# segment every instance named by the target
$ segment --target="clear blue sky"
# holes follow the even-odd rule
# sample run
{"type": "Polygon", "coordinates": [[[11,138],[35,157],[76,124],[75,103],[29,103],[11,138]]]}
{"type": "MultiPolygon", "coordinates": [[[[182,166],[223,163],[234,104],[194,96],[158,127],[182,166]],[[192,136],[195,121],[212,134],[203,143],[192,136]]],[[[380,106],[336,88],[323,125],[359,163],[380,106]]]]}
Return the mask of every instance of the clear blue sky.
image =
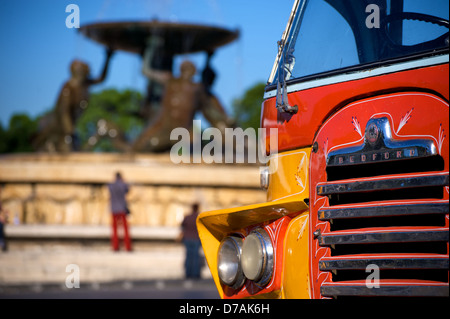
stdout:
{"type": "MultiPolygon", "coordinates": [[[[104,47],[80,34],[74,29],[68,29],[65,24],[66,17],[70,14],[65,12],[66,5],[73,3],[78,5],[80,10],[80,24],[84,25],[96,22],[158,19],[165,21],[205,24],[240,30],[240,39],[219,49],[212,60],[212,66],[218,74],[213,90],[229,111],[233,99],[241,96],[246,90],[257,82],[267,80],[274,60],[277,48],[276,42],[280,39],[287,22],[294,0],[131,0],[0,0],[0,41],[1,45],[0,58],[0,120],[3,126],[7,126],[11,115],[15,113],[24,113],[34,117],[53,107],[62,85],[69,77],[69,64],[75,58],[82,59],[90,65],[93,76],[98,76],[104,60],[104,47]]],[[[130,88],[144,91],[146,81],[141,72],[140,58],[136,55],[118,51],[112,58],[107,81],[92,88],[93,92],[107,88],[125,89],[130,88]]],[[[196,63],[202,63],[203,56],[190,56],[196,63]]]]}

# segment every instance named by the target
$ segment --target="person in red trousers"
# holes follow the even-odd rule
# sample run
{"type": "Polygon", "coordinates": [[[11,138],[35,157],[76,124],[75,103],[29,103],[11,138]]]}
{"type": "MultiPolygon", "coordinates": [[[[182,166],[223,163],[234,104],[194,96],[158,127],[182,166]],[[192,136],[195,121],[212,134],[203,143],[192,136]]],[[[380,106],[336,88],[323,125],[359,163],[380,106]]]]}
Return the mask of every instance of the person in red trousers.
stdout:
{"type": "Polygon", "coordinates": [[[125,197],[129,190],[128,184],[124,182],[120,172],[116,172],[115,181],[109,184],[108,186],[110,194],[110,201],[112,217],[112,231],[111,242],[113,251],[119,251],[119,244],[118,229],[121,224],[123,231],[123,239],[126,251],[131,251],[132,249],[127,220],[127,215],[129,214],[128,205],[125,197]]]}

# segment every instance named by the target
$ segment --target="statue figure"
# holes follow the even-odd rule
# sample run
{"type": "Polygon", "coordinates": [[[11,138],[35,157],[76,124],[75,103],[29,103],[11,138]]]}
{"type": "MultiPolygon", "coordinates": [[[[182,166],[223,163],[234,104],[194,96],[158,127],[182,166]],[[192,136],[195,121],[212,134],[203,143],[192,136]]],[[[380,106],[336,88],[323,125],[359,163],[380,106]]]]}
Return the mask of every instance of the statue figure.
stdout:
{"type": "Polygon", "coordinates": [[[174,53],[170,52],[170,49],[165,47],[163,38],[162,38],[155,35],[150,37],[146,43],[146,46],[142,53],[143,66],[142,71],[144,76],[146,76],[148,80],[146,96],[138,115],[146,122],[148,122],[155,118],[159,111],[160,110],[162,97],[164,93],[164,81],[155,80],[152,74],[147,70],[152,70],[156,72],[171,75],[173,67],[174,53]]]}
{"type": "Polygon", "coordinates": [[[206,97],[205,103],[202,106],[202,112],[205,117],[210,123],[212,125],[220,130],[223,135],[225,127],[229,127],[231,128],[235,126],[234,120],[229,117],[228,116],[225,111],[217,97],[213,94],[211,89],[214,82],[216,76],[214,71],[210,65],[210,60],[214,52],[208,50],[207,55],[206,65],[202,73],[202,83],[205,91],[206,97]]]}
{"type": "Polygon", "coordinates": [[[72,62],[70,67],[71,77],[63,86],[58,97],[56,105],[53,111],[42,118],[39,126],[39,131],[33,142],[34,147],[38,150],[42,150],[62,152],[69,152],[73,150],[77,150],[78,147],[75,133],[76,122],[84,110],[88,105],[90,86],[104,81],[106,77],[109,64],[113,51],[111,48],[106,51],[106,58],[102,72],[99,78],[94,79],[90,77],[90,69],[88,65],[82,61],[76,60],[72,62]]]}
{"type": "Polygon", "coordinates": [[[128,114],[142,120],[147,126],[137,138],[130,142],[126,132],[120,132],[117,124],[105,119],[99,119],[97,123],[97,133],[89,138],[89,147],[95,147],[100,140],[105,138],[112,142],[115,149],[124,152],[149,152],[168,151],[176,141],[170,141],[170,135],[173,129],[181,127],[189,130],[193,124],[194,115],[200,110],[211,125],[223,131],[227,127],[234,127],[234,121],[228,117],[219,100],[214,95],[211,90],[215,77],[215,72],[209,65],[211,57],[216,49],[235,40],[239,35],[239,31],[232,31],[222,28],[185,24],[162,22],[155,19],[151,21],[124,22],[110,23],[96,23],[84,26],[79,29],[84,35],[101,44],[106,46],[140,55],[143,60],[143,73],[148,79],[147,91],[145,101],[136,112],[130,110],[128,114]],[[175,56],[195,52],[206,52],[208,56],[205,68],[202,73],[202,81],[197,83],[192,79],[197,70],[191,62],[185,62],[181,67],[181,74],[178,78],[172,75],[175,56]]]}
{"type": "Polygon", "coordinates": [[[203,74],[202,83],[197,83],[192,80],[196,72],[196,67],[191,61],[184,61],[180,67],[180,77],[174,77],[171,71],[166,69],[153,69],[151,62],[155,54],[155,41],[154,37],[148,45],[143,58],[143,72],[149,80],[153,81],[162,85],[164,89],[161,97],[159,114],[157,116],[133,143],[131,150],[135,152],[144,151],[148,151],[155,152],[168,150],[174,142],[170,140],[170,134],[173,129],[180,127],[191,129],[194,117],[197,111],[201,111],[210,124],[223,130],[226,127],[232,125],[232,121],[227,115],[218,99],[211,93],[210,88],[214,80],[215,75],[213,70],[209,67],[209,59],[213,53],[209,53],[207,65],[203,74]]]}

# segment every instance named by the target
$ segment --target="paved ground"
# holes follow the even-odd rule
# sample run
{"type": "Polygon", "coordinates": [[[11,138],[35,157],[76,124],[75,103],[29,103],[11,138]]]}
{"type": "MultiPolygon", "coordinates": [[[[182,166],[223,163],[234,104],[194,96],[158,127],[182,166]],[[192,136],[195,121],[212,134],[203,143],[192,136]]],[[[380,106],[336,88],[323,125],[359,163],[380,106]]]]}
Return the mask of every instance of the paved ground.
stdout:
{"type": "Polygon", "coordinates": [[[132,281],[128,280],[105,282],[99,283],[99,282],[80,284],[80,288],[68,288],[64,285],[50,284],[7,285],[0,288],[0,299],[219,299],[219,295],[212,280],[213,279],[203,279],[194,281],[190,280],[164,279],[156,280],[142,280],[132,281]]]}
{"type": "Polygon", "coordinates": [[[134,242],[134,252],[111,252],[108,240],[59,240],[34,241],[28,240],[15,240],[10,242],[8,252],[0,254],[0,298],[195,298],[219,298],[207,266],[202,268],[202,279],[197,281],[185,281],[183,273],[184,249],[182,245],[169,241],[142,241],[134,242]],[[76,279],[79,283],[80,288],[76,288],[76,279]]]}

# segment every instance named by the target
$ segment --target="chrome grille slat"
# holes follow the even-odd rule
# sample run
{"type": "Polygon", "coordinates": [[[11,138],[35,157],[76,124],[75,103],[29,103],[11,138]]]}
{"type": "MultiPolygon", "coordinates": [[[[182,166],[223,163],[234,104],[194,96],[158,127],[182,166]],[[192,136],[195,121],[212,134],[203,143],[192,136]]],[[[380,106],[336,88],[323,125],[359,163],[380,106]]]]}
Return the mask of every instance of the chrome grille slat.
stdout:
{"type": "Polygon", "coordinates": [[[324,296],[390,296],[392,297],[397,296],[420,297],[449,297],[449,285],[444,283],[436,284],[431,283],[427,284],[426,283],[416,284],[399,284],[381,283],[379,288],[371,288],[361,284],[361,285],[349,283],[344,285],[328,284],[321,285],[321,294],[324,296]]]}
{"type": "Polygon", "coordinates": [[[419,256],[415,255],[397,256],[385,256],[369,255],[367,256],[345,256],[322,258],[319,264],[319,269],[323,271],[327,271],[347,269],[366,269],[368,265],[375,264],[381,269],[396,269],[400,268],[405,269],[448,269],[449,265],[449,260],[447,255],[439,255],[419,256]]]}
{"type": "Polygon", "coordinates": [[[386,229],[370,231],[339,232],[335,232],[319,235],[319,245],[326,246],[344,244],[364,244],[381,243],[404,242],[418,242],[449,241],[449,233],[447,229],[439,228],[432,228],[428,228],[413,230],[392,230],[386,229]]]}
{"type": "Polygon", "coordinates": [[[317,186],[317,194],[320,196],[325,196],[334,194],[351,193],[387,190],[419,187],[442,186],[449,186],[449,174],[445,175],[421,175],[409,177],[393,178],[357,180],[350,182],[334,182],[322,184],[317,186]]]}
{"type": "Polygon", "coordinates": [[[360,207],[362,206],[354,207],[349,207],[341,208],[337,207],[330,209],[322,209],[317,212],[320,220],[342,219],[349,218],[377,217],[386,216],[393,216],[421,214],[449,214],[449,207],[448,203],[429,202],[429,203],[385,205],[370,206],[360,207]]]}

